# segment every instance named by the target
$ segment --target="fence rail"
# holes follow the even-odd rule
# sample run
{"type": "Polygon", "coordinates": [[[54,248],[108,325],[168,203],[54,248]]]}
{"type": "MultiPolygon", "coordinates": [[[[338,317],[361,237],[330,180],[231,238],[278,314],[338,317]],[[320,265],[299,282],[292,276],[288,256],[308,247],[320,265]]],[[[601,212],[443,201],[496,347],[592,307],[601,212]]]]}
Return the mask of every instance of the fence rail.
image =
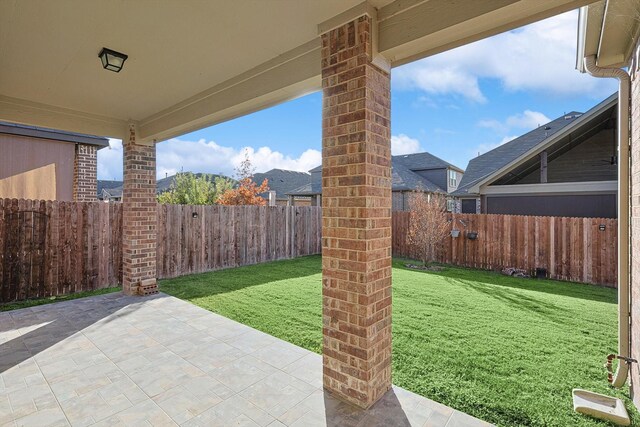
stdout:
{"type": "MultiPolygon", "coordinates": [[[[477,214],[455,214],[451,216],[452,229],[460,230],[459,238],[447,237],[439,262],[474,268],[495,270],[507,267],[513,267],[526,270],[532,274],[536,268],[545,268],[549,277],[554,279],[589,283],[615,287],[617,279],[617,219],[587,218],[546,217],[477,214]],[[477,239],[471,240],[466,237],[468,232],[478,232],[477,239]]],[[[415,257],[415,250],[407,244],[407,234],[409,227],[410,212],[393,212],[393,254],[397,256],[415,257]]]]}
{"type": "MultiPolygon", "coordinates": [[[[59,295],[119,285],[122,280],[122,205],[118,203],[37,201],[30,200],[0,199],[0,302],[59,295]]],[[[158,205],[157,278],[163,278],[321,253],[321,209],[317,207],[287,207],[158,205]]],[[[443,263],[482,269],[518,268],[533,272],[537,268],[545,268],[550,278],[612,286],[616,285],[617,243],[617,221],[612,219],[540,217],[493,215],[454,214],[451,218],[452,227],[461,231],[459,238],[448,237],[440,258],[443,263]],[[472,231],[479,233],[476,240],[467,239],[465,234],[472,231]]],[[[410,212],[393,212],[392,225],[392,251],[395,256],[415,257],[415,251],[407,243],[410,212]]]]}
{"type": "MultiPolygon", "coordinates": [[[[122,207],[121,203],[40,201],[8,199],[0,199],[0,302],[54,296],[120,285],[122,281],[122,207]]],[[[163,278],[319,253],[321,252],[321,210],[317,207],[287,207],[158,205],[157,277],[163,278]]]]}
{"type": "Polygon", "coordinates": [[[317,207],[304,207],[214,206],[158,205],[158,227],[157,270],[158,278],[166,278],[200,272],[208,271],[306,255],[321,253],[321,209],[317,207]]]}

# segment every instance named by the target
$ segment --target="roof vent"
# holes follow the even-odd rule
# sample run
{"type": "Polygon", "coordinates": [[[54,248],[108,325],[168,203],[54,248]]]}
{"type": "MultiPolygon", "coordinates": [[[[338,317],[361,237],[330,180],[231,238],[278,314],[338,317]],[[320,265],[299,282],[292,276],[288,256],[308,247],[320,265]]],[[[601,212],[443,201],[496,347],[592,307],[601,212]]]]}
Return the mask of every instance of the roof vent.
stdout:
{"type": "Polygon", "coordinates": [[[564,118],[565,120],[569,120],[573,118],[577,118],[581,116],[583,114],[581,113],[577,113],[573,115],[565,115],[564,118]]]}
{"type": "Polygon", "coordinates": [[[547,127],[546,125],[544,129],[546,130],[550,130],[551,128],[551,127],[547,125],[547,127]]]}

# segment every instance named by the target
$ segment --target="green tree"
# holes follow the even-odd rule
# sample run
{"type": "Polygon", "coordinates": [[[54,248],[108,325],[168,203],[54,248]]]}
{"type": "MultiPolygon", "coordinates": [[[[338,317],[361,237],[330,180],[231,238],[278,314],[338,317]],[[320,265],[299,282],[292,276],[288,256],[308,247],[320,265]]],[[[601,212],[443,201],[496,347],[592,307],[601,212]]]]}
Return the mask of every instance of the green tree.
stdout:
{"type": "Polygon", "coordinates": [[[189,172],[177,174],[169,190],[158,195],[157,198],[159,203],[168,204],[210,205],[215,204],[219,196],[228,190],[233,188],[235,184],[233,180],[224,177],[207,174],[197,175],[189,172]]]}

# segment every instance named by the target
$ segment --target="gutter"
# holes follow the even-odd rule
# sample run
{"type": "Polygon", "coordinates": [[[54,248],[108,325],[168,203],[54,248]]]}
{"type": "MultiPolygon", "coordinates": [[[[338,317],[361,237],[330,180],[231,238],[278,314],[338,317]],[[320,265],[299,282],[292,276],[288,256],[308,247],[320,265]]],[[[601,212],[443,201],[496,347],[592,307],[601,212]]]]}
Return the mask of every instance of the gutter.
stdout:
{"type": "Polygon", "coordinates": [[[618,103],[618,210],[618,313],[619,317],[618,328],[618,355],[609,355],[608,362],[609,368],[614,357],[620,360],[614,376],[610,371],[609,380],[614,387],[619,388],[623,386],[626,381],[629,370],[629,365],[632,361],[630,353],[630,303],[629,280],[629,265],[630,258],[629,241],[630,231],[629,227],[630,183],[629,179],[630,163],[629,149],[630,143],[630,116],[629,112],[630,104],[630,75],[622,69],[614,68],[602,68],[597,66],[595,55],[584,57],[583,64],[585,70],[592,76],[602,78],[615,78],[619,80],[618,103]]]}

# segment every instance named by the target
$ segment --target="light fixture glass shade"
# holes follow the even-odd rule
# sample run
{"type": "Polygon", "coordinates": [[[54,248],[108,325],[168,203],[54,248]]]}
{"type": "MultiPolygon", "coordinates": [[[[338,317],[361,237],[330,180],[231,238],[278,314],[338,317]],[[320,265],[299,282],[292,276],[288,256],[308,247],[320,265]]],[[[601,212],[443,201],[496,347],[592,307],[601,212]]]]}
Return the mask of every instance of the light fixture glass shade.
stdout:
{"type": "Polygon", "coordinates": [[[124,63],[128,57],[126,54],[120,53],[107,48],[102,48],[99,54],[102,64],[103,68],[112,71],[116,72],[120,72],[123,67],[124,63]]]}

